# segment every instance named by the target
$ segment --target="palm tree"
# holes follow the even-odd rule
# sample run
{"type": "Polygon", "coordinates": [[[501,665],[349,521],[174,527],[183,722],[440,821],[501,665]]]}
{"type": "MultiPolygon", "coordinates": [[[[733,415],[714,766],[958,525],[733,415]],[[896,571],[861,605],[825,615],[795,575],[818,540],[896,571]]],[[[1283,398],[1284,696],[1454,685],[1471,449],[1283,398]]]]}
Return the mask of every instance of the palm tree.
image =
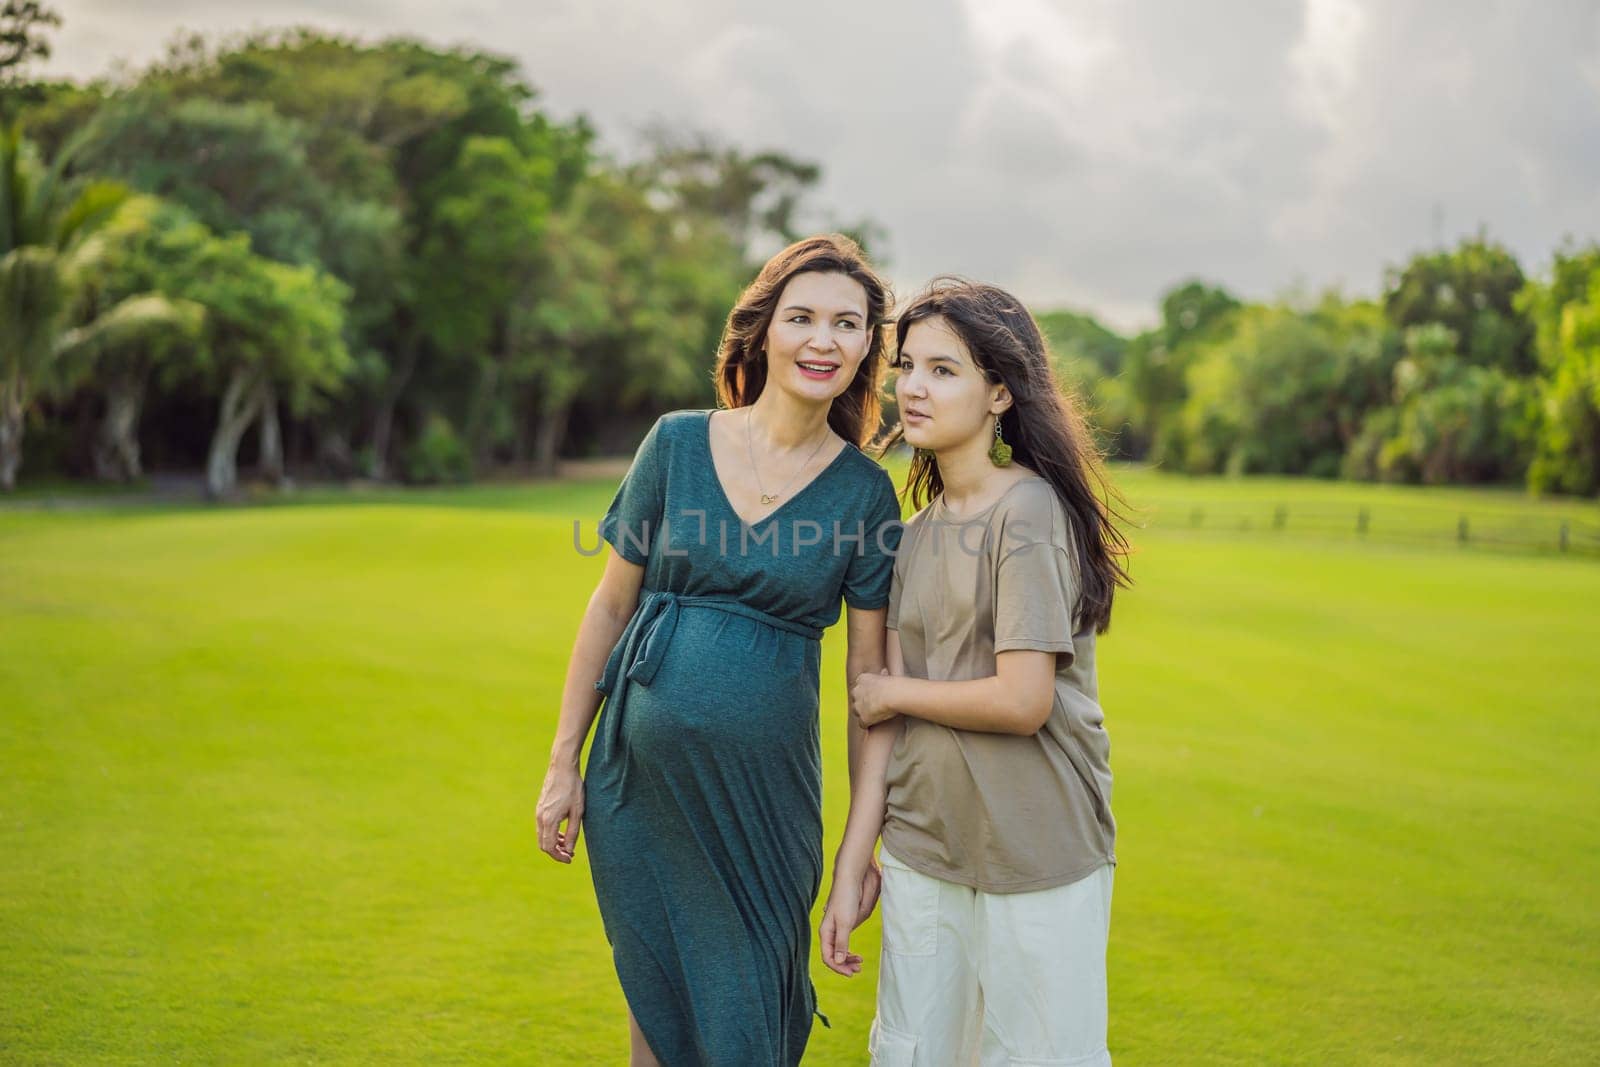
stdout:
{"type": "Polygon", "coordinates": [[[0,490],[12,490],[21,460],[24,417],[38,394],[67,386],[88,357],[110,341],[187,316],[164,297],[144,293],[116,303],[93,318],[73,325],[79,282],[102,251],[92,236],[127,200],[130,191],[118,183],[101,180],[69,180],[65,174],[71,145],[47,168],[15,123],[0,131],[0,490]]]}

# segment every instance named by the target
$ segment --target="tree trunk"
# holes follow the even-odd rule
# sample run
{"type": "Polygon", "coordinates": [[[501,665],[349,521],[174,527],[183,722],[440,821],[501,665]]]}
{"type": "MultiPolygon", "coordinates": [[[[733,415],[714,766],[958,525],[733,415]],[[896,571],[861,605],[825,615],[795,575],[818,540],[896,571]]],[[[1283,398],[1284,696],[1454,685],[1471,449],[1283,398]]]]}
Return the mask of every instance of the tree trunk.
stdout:
{"type": "Polygon", "coordinates": [[[237,486],[237,453],[240,441],[258,412],[262,399],[262,390],[257,387],[254,368],[239,367],[234,370],[219,405],[218,423],[209,451],[206,475],[208,496],[219,498],[232,492],[237,486]]]}
{"type": "Polygon", "coordinates": [[[554,477],[557,471],[557,451],[565,433],[572,405],[568,401],[555,409],[542,412],[537,431],[535,451],[535,472],[542,477],[554,477]]]}
{"type": "Polygon", "coordinates": [[[96,477],[103,481],[131,482],[143,476],[138,437],[138,428],[145,386],[141,377],[134,374],[119,374],[111,379],[107,387],[105,411],[94,448],[93,460],[96,477]]]}
{"type": "Polygon", "coordinates": [[[537,420],[537,392],[527,401],[519,402],[515,407],[512,421],[511,462],[513,466],[520,469],[527,462],[530,443],[530,432],[537,420]]]}
{"type": "Polygon", "coordinates": [[[349,478],[356,472],[357,466],[349,442],[342,429],[336,426],[314,425],[313,430],[315,438],[315,453],[317,463],[339,478],[349,478]]]}
{"type": "Polygon", "coordinates": [[[12,491],[15,487],[17,474],[21,464],[26,405],[25,401],[26,385],[20,367],[14,367],[8,380],[0,381],[0,491],[12,491]]]}
{"type": "Polygon", "coordinates": [[[261,476],[281,487],[285,482],[285,471],[281,431],[275,387],[270,381],[264,381],[258,391],[260,396],[259,455],[258,464],[261,476]]]}
{"type": "Polygon", "coordinates": [[[0,391],[0,491],[10,491],[15,488],[16,478],[22,457],[22,440],[24,428],[24,409],[21,399],[20,381],[12,387],[0,391]]]}
{"type": "Polygon", "coordinates": [[[503,311],[497,318],[493,334],[494,342],[488,353],[488,358],[480,361],[480,375],[476,391],[468,410],[464,435],[476,469],[482,470],[491,467],[494,459],[494,432],[496,421],[496,395],[507,372],[511,357],[508,315],[503,311]]]}
{"type": "Polygon", "coordinates": [[[492,462],[493,442],[492,438],[494,397],[502,368],[498,359],[482,362],[477,389],[471,402],[466,423],[465,436],[475,467],[480,470],[488,469],[492,462]]]}
{"type": "Polygon", "coordinates": [[[395,412],[399,399],[417,366],[420,341],[414,329],[407,332],[403,341],[400,361],[383,389],[374,421],[371,442],[371,456],[367,473],[368,477],[378,480],[387,479],[389,470],[388,459],[395,412]]]}

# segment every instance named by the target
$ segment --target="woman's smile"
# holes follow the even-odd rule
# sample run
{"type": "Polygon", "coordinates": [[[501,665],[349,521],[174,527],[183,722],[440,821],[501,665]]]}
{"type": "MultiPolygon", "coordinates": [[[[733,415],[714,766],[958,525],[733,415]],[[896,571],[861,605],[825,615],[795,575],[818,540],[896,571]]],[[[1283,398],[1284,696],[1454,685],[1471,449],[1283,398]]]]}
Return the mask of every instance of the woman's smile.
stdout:
{"type": "Polygon", "coordinates": [[[806,377],[811,380],[826,381],[834,377],[842,364],[835,362],[812,360],[802,362],[796,361],[796,368],[806,377]]]}

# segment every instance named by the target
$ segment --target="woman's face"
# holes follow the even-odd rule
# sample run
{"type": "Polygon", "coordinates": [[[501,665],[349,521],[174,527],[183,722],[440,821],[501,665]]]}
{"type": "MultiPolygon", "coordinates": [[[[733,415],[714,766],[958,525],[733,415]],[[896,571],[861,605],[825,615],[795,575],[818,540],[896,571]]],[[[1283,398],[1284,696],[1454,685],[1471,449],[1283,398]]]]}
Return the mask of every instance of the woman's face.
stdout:
{"type": "Polygon", "coordinates": [[[766,334],[767,383],[812,403],[827,403],[848,390],[871,344],[867,320],[867,292],[861,284],[843,273],[803,272],[790,279],[778,296],[777,307],[766,334]]]}
{"type": "Polygon", "coordinates": [[[943,317],[937,316],[913,322],[895,359],[895,392],[906,441],[914,447],[940,452],[964,445],[985,434],[992,434],[988,420],[1004,392],[1003,387],[992,385],[975,363],[968,348],[943,317]]]}

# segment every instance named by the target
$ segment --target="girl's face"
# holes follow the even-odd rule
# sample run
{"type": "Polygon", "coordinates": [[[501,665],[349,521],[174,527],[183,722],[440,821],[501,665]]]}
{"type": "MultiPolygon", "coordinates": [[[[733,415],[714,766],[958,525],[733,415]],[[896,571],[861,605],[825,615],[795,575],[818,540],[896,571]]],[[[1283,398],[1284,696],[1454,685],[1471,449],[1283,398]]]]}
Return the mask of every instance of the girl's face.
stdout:
{"type": "Polygon", "coordinates": [[[1006,387],[989,383],[965,344],[942,317],[937,316],[913,322],[896,357],[895,391],[906,441],[913,446],[938,453],[962,446],[993,432],[989,417],[1008,407],[1006,387]]]}
{"type": "Polygon", "coordinates": [[[778,298],[776,311],[764,338],[768,366],[767,383],[810,403],[827,403],[848,390],[871,344],[867,321],[867,293],[861,284],[843,273],[809,271],[797,275],[787,282],[778,298]]]}

